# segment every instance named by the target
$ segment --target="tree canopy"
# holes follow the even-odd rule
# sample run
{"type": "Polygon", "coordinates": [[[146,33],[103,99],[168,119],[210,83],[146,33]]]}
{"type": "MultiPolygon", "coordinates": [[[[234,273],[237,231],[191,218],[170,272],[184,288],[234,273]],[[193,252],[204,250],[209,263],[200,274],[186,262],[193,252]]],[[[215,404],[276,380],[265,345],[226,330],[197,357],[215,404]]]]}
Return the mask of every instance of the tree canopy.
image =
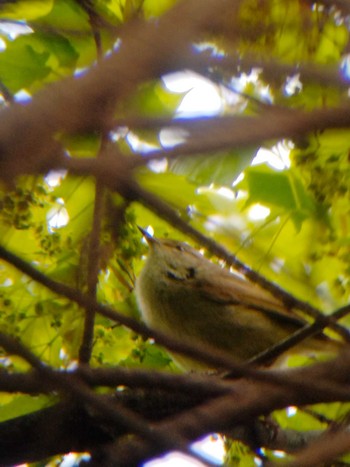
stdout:
{"type": "Polygon", "coordinates": [[[50,466],[68,452],[89,453],[80,465],[140,465],[148,459],[175,450],[202,458],[190,450],[191,443],[206,434],[220,433],[229,438],[225,465],[260,465],[266,460],[292,465],[349,465],[349,355],[346,345],[350,340],[350,105],[349,4],[340,0],[55,0],[6,0],[0,3],[0,232],[0,367],[0,464],[37,463],[50,466]],[[292,345],[321,330],[345,344],[342,353],[324,361],[303,355],[291,356],[283,370],[271,370],[217,358],[218,367],[225,367],[230,375],[183,374],[172,360],[167,350],[195,354],[200,361],[216,358],[146,327],[141,320],[133,291],[135,280],[143,267],[147,247],[137,227],[147,228],[158,237],[175,238],[189,243],[214,261],[222,262],[275,295],[310,323],[301,333],[267,355],[284,353],[292,345]],[[189,77],[201,79],[215,92],[219,103],[215,111],[185,115],[178,108],[190,91],[174,91],[169,81],[189,77]]]}

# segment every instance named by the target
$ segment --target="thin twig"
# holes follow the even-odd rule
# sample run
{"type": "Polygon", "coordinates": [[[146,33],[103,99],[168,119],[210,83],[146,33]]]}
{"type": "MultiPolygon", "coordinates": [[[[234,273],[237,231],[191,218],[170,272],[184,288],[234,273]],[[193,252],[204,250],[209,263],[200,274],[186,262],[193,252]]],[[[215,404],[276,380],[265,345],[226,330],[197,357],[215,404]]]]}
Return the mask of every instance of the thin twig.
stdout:
{"type": "MultiPolygon", "coordinates": [[[[89,297],[96,299],[97,288],[100,262],[100,237],[105,207],[105,188],[101,180],[96,180],[95,189],[94,209],[92,223],[92,230],[89,236],[88,261],[87,270],[87,293],[89,297]]],[[[79,351],[79,362],[82,364],[88,364],[91,357],[93,345],[95,317],[95,311],[92,307],[85,308],[85,316],[82,342],[79,351]]],[[[95,12],[87,1],[80,1],[82,7],[87,11],[95,43],[98,63],[102,60],[103,54],[100,31],[97,26],[97,17],[95,12]]],[[[97,159],[104,158],[108,152],[104,150],[108,142],[108,132],[104,129],[101,139],[100,147],[97,155],[97,159]]]]}
{"type": "MultiPolygon", "coordinates": [[[[285,352],[306,339],[316,335],[326,327],[347,315],[350,314],[350,304],[335,311],[329,315],[321,315],[314,323],[305,325],[305,326],[280,342],[262,352],[250,360],[250,364],[259,365],[264,364],[273,360],[281,355],[285,352]]],[[[324,341],[325,347],[327,349],[327,340],[324,341]]]]}
{"type": "MultiPolygon", "coordinates": [[[[124,386],[131,388],[153,389],[156,387],[160,390],[181,392],[188,395],[189,397],[194,396],[205,398],[213,397],[224,394],[232,390],[232,382],[223,380],[217,376],[213,375],[183,374],[169,373],[146,370],[134,369],[132,370],[119,367],[113,368],[93,368],[84,366],[80,367],[75,370],[52,370],[56,373],[63,374],[67,380],[79,378],[91,387],[108,387],[115,388],[119,386],[124,386]]],[[[19,392],[28,394],[49,393],[54,389],[54,385],[49,385],[38,378],[37,373],[31,372],[25,374],[21,373],[11,373],[3,370],[1,374],[0,383],[0,391],[12,393],[19,392]]]]}

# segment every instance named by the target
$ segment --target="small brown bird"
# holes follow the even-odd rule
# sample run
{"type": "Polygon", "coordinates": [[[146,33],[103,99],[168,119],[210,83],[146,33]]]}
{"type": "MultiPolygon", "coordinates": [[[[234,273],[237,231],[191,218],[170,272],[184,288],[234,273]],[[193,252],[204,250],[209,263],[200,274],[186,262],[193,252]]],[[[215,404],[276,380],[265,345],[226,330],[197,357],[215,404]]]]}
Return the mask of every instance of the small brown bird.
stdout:
{"type": "MultiPolygon", "coordinates": [[[[143,319],[147,325],[183,342],[197,344],[222,351],[237,361],[247,361],[283,340],[304,326],[306,322],[288,310],[282,302],[267,291],[210,261],[204,257],[196,250],[185,243],[172,240],[154,238],[145,231],[140,229],[148,242],[150,249],[145,265],[136,283],[136,296],[143,319]]],[[[333,352],[340,347],[340,342],[329,339],[323,334],[305,340],[293,348],[294,352],[333,352]]],[[[203,369],[203,365],[176,354],[174,359],[185,369],[203,369]]]]}

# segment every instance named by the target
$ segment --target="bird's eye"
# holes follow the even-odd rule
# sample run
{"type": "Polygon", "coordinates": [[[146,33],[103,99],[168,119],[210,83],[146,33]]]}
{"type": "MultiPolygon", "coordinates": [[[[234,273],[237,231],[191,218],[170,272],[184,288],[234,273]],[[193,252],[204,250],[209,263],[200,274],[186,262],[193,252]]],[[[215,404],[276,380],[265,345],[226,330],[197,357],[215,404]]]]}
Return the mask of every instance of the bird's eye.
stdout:
{"type": "Polygon", "coordinates": [[[188,269],[187,267],[187,271],[186,278],[189,279],[193,279],[195,276],[195,272],[196,274],[195,268],[191,267],[189,267],[188,269]]]}

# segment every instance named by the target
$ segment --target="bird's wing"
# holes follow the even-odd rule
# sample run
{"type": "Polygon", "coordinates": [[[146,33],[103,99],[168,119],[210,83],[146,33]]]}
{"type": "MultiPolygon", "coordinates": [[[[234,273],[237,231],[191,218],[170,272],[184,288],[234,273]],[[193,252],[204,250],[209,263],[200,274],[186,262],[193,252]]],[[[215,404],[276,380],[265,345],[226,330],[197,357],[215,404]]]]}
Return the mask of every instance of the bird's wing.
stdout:
{"type": "Polygon", "coordinates": [[[294,325],[297,329],[306,324],[306,321],[296,315],[285,306],[283,302],[273,296],[267,291],[256,285],[233,274],[227,272],[227,274],[220,274],[219,281],[212,277],[208,281],[198,280],[198,285],[201,295],[207,299],[217,303],[239,305],[262,312],[271,318],[287,325],[294,325]]]}

